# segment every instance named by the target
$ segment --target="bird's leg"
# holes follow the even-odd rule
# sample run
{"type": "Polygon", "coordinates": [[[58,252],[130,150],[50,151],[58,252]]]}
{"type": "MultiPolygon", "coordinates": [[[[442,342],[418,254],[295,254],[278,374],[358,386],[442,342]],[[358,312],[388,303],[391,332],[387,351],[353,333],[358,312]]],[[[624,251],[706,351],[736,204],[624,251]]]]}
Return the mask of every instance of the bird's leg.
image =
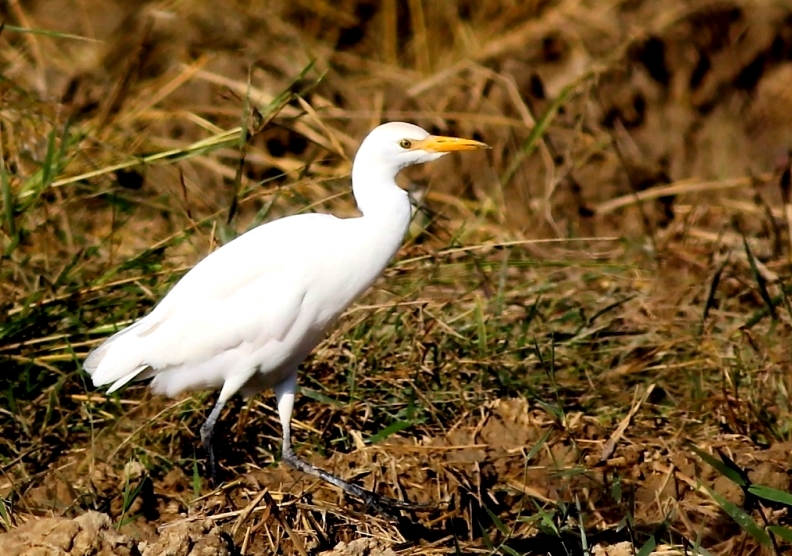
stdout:
{"type": "Polygon", "coordinates": [[[341,489],[348,494],[358,498],[381,514],[391,518],[399,518],[392,509],[417,509],[427,507],[423,505],[414,504],[383,496],[346,481],[339,477],[299,459],[292,449],[291,440],[291,428],[290,423],[296,389],[297,376],[295,371],[275,387],[276,400],[283,433],[282,448],[282,459],[290,466],[302,472],[321,479],[341,489]]]}
{"type": "Polygon", "coordinates": [[[222,394],[211,411],[209,416],[200,429],[200,433],[202,444],[208,455],[210,473],[213,483],[217,485],[217,470],[216,461],[213,448],[212,440],[214,428],[226,401],[222,394]]]}
{"type": "Polygon", "coordinates": [[[227,402],[250,378],[250,374],[238,373],[228,378],[224,382],[216,403],[207,419],[200,429],[201,439],[203,445],[208,455],[211,477],[214,484],[218,485],[216,459],[214,453],[212,439],[215,426],[218,419],[223,408],[227,402]]]}

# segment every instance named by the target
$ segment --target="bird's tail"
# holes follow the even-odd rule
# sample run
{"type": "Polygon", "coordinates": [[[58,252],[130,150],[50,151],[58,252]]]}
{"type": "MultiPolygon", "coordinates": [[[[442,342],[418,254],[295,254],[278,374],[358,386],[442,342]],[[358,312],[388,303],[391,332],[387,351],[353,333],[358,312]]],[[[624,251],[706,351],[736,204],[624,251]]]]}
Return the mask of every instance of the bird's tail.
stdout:
{"type": "Polygon", "coordinates": [[[136,378],[149,367],[141,358],[141,339],[138,334],[142,320],[118,332],[106,340],[88,356],[83,364],[85,371],[90,375],[95,386],[111,385],[107,392],[112,393],[136,378]]]}

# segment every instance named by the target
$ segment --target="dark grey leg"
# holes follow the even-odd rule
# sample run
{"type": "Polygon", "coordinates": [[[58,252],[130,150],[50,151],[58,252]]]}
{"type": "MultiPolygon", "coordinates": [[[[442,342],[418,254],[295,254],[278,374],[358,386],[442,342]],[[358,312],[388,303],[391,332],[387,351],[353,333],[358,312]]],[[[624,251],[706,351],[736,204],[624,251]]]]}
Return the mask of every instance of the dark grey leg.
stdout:
{"type": "Polygon", "coordinates": [[[275,387],[276,400],[283,433],[282,452],[282,460],[292,467],[300,471],[323,480],[341,489],[348,494],[360,499],[367,505],[386,517],[398,519],[398,515],[393,509],[415,509],[426,508],[426,505],[414,504],[383,496],[346,481],[335,475],[314,466],[298,458],[292,449],[290,423],[296,389],[296,373],[295,372],[275,387]]]}
{"type": "Polygon", "coordinates": [[[212,480],[215,485],[218,484],[217,477],[217,467],[212,442],[214,428],[221,412],[225,404],[225,400],[221,397],[216,403],[209,416],[200,429],[201,440],[204,448],[208,455],[208,464],[212,480]]]}
{"type": "Polygon", "coordinates": [[[201,441],[208,455],[208,461],[211,477],[214,484],[218,485],[216,460],[213,448],[212,439],[215,426],[218,419],[223,408],[229,399],[251,378],[251,374],[234,374],[224,382],[216,403],[207,419],[200,429],[201,441]]]}

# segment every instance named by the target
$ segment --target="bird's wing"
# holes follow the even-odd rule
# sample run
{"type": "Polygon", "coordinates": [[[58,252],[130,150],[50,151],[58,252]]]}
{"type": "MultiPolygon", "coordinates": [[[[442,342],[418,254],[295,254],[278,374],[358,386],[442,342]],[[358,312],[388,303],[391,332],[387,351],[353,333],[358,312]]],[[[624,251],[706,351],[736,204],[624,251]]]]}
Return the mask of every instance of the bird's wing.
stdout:
{"type": "Polygon", "coordinates": [[[88,357],[84,365],[95,385],[112,384],[120,386],[147,368],[159,369],[195,364],[247,342],[259,346],[269,341],[284,339],[299,316],[307,287],[306,276],[311,276],[312,250],[316,249],[317,237],[326,237],[333,227],[334,216],[311,214],[281,219],[248,232],[209,255],[184,276],[171,291],[149,315],[109,339],[88,357]]]}

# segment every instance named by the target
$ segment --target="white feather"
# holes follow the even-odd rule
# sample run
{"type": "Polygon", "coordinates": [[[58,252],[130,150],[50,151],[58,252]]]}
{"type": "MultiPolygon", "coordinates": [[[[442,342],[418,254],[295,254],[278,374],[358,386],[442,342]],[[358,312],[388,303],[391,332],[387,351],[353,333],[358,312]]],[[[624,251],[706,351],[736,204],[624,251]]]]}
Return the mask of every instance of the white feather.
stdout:
{"type": "MultiPolygon", "coordinates": [[[[320,214],[305,214],[280,219],[247,232],[206,257],[187,273],[149,315],[109,338],[86,359],[84,366],[96,386],[111,385],[111,392],[137,378],[152,378],[153,390],[174,396],[188,389],[223,387],[223,393],[273,386],[293,372],[340,314],[371,285],[398,249],[412,214],[407,196],[394,182],[395,173],[405,166],[439,158],[445,152],[407,148],[404,139],[420,144],[432,138],[427,132],[412,124],[394,123],[378,126],[362,143],[353,166],[353,190],[363,217],[346,219],[320,214]]],[[[439,138],[447,150],[457,150],[460,140],[439,138]]]]}

